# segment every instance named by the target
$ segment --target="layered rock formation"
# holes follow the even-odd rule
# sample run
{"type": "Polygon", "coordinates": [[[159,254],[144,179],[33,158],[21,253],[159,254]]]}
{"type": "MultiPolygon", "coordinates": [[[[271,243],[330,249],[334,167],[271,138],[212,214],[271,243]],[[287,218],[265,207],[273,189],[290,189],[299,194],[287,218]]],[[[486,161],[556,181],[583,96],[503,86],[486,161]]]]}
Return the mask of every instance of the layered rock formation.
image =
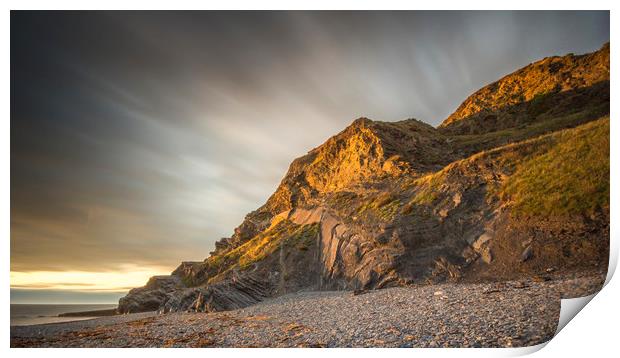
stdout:
{"type": "Polygon", "coordinates": [[[215,311],[244,307],[272,296],[301,290],[372,289],[410,284],[456,281],[501,280],[557,272],[607,269],[609,228],[609,44],[593,54],[547,58],[526,67],[471,95],[438,129],[413,119],[396,122],[379,122],[361,118],[317,148],[293,162],[278,188],[262,207],[249,214],[230,238],[220,240],[209,257],[202,262],[184,262],[169,276],[152,278],[145,287],[133,290],[119,302],[119,312],[196,310],[215,311]]]}

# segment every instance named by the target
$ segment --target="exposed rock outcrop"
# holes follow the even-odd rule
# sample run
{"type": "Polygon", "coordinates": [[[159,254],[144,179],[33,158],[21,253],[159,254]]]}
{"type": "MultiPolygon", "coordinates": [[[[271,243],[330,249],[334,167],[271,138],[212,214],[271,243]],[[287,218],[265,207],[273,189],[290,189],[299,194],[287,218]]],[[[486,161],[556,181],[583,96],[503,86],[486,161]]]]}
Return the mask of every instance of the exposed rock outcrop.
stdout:
{"type": "Polygon", "coordinates": [[[467,98],[439,127],[442,132],[456,134],[481,134],[533,123],[547,119],[586,111],[591,112],[588,121],[609,112],[609,42],[599,50],[593,53],[576,56],[571,54],[546,58],[531,64],[484,87],[467,98]]]}
{"type": "Polygon", "coordinates": [[[161,307],[185,287],[181,281],[180,277],[176,275],[171,275],[167,276],[155,276],[151,277],[145,286],[139,288],[135,288],[129,291],[128,295],[120,299],[118,309],[119,313],[132,313],[158,310],[161,307]]]}

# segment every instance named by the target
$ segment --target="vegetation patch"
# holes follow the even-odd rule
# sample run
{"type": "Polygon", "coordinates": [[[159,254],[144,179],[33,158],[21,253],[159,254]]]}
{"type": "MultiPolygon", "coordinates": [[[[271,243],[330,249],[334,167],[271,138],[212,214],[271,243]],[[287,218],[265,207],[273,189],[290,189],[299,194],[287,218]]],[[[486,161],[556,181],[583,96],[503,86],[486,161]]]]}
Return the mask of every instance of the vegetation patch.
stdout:
{"type": "Polygon", "coordinates": [[[397,212],[401,204],[400,199],[395,194],[388,192],[382,192],[377,195],[364,202],[358,207],[357,211],[359,215],[371,213],[382,220],[387,221],[392,220],[397,212]]]}
{"type": "Polygon", "coordinates": [[[406,206],[409,212],[414,205],[429,205],[435,202],[435,201],[439,196],[439,192],[443,183],[446,181],[447,172],[452,168],[454,164],[451,164],[437,173],[429,174],[414,181],[414,185],[418,187],[418,189],[411,200],[406,206]]]}
{"type": "Polygon", "coordinates": [[[466,149],[481,150],[510,142],[515,142],[520,141],[549,133],[569,127],[575,127],[601,116],[609,111],[609,103],[605,103],[589,107],[577,112],[560,116],[554,116],[550,118],[543,116],[533,123],[528,125],[505,129],[481,134],[463,135],[459,135],[451,137],[455,147],[466,149]]]}
{"type": "Polygon", "coordinates": [[[610,182],[609,149],[609,117],[569,130],[563,131],[554,136],[555,144],[546,151],[533,154],[517,165],[514,173],[503,182],[498,194],[500,199],[510,202],[516,215],[555,215],[586,214],[609,205],[610,182]]]}
{"type": "Polygon", "coordinates": [[[319,228],[319,224],[298,225],[286,219],[284,219],[270,229],[257,235],[249,241],[230,251],[222,255],[212,256],[207,260],[210,265],[216,265],[220,266],[220,274],[229,270],[235,267],[242,269],[248,268],[253,264],[262,260],[273,253],[282,246],[295,247],[301,250],[306,250],[312,246],[318,234],[319,228]]]}

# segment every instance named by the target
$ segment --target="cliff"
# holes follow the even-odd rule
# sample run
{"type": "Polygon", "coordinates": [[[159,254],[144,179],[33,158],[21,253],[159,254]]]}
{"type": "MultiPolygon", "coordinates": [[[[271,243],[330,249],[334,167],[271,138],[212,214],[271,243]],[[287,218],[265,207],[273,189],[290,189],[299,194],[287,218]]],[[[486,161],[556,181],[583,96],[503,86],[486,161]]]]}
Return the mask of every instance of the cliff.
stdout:
{"type": "Polygon", "coordinates": [[[381,122],[362,118],[291,164],[280,185],[264,205],[248,215],[231,237],[220,240],[211,255],[202,262],[184,262],[169,276],[154,277],[145,287],[134,289],[119,302],[119,312],[192,310],[215,311],[244,307],[272,296],[302,290],[345,290],[372,289],[421,283],[501,280],[587,270],[607,270],[609,232],[609,43],[593,54],[547,58],[523,68],[474,93],[436,129],[413,118],[398,122],[381,122]]]}

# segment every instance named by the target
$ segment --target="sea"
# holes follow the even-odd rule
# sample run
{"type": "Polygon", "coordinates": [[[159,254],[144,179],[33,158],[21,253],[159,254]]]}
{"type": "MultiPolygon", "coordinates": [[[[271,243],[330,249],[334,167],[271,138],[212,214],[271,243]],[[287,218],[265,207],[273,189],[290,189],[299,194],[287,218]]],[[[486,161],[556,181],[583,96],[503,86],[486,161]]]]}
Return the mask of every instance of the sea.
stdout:
{"type": "Polygon", "coordinates": [[[51,323],[63,322],[90,319],[96,317],[58,317],[60,313],[78,312],[111,309],[116,308],[117,304],[10,304],[10,325],[29,325],[51,323]]]}

